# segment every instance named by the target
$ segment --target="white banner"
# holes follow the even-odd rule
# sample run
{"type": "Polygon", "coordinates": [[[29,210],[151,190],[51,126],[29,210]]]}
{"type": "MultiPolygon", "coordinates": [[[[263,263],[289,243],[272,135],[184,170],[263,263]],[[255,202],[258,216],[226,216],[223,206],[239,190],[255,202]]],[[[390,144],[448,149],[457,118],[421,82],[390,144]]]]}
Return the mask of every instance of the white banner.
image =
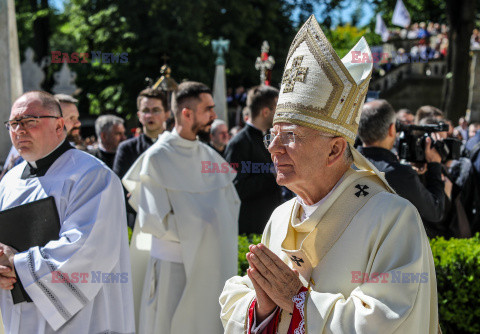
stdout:
{"type": "Polygon", "coordinates": [[[389,36],[389,32],[387,27],[385,23],[382,18],[381,14],[379,12],[376,16],[376,20],[375,33],[381,36],[382,37],[382,41],[385,42],[387,41],[389,36]]]}
{"type": "Polygon", "coordinates": [[[402,0],[397,0],[392,19],[392,23],[395,25],[400,26],[406,28],[410,25],[411,19],[410,15],[404,4],[402,0]]]}

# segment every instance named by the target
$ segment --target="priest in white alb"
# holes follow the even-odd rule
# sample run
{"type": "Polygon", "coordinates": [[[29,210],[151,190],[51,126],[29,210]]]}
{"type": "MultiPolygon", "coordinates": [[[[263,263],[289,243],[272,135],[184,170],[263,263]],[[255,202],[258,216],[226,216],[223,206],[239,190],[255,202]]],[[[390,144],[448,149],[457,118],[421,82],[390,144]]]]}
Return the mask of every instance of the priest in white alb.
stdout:
{"type": "MultiPolygon", "coordinates": [[[[75,334],[92,333],[134,333],[133,299],[125,208],[121,183],[117,176],[103,163],[89,154],[73,148],[66,139],[66,131],[59,102],[47,92],[34,91],[26,93],[16,100],[11,111],[10,119],[5,122],[13,144],[25,161],[15,167],[6,174],[0,183],[0,211],[50,197],[54,198],[60,224],[58,236],[44,245],[34,246],[25,251],[18,252],[8,244],[0,244],[0,304],[6,334],[40,334],[63,333],[75,334]],[[14,303],[11,292],[14,283],[21,284],[27,294],[25,301],[14,303]]],[[[0,241],[7,236],[1,235],[0,241]]]]}
{"type": "Polygon", "coordinates": [[[179,85],[172,98],[172,109],[175,116],[175,129],[171,132],[164,132],[158,139],[135,163],[123,179],[124,186],[131,194],[129,202],[138,214],[131,245],[136,313],[138,317],[138,334],[158,333],[173,334],[182,333],[219,334],[223,332],[218,314],[220,310],[218,299],[225,281],[237,272],[237,251],[239,199],[232,182],[235,176],[230,169],[223,171],[209,167],[226,165],[225,160],[211,148],[198,140],[196,135],[202,132],[209,132],[211,124],[216,117],[211,90],[203,84],[195,82],[185,82],[179,85]]]}
{"type": "Polygon", "coordinates": [[[251,246],[247,258],[249,265],[246,277],[235,276],[227,281],[220,298],[221,316],[226,334],[253,333],[307,333],[311,334],[330,333],[438,333],[438,318],[436,281],[433,257],[422,222],[416,209],[411,203],[395,194],[381,173],[353,148],[361,109],[367,92],[372,69],[372,63],[353,61],[358,54],[371,59],[371,53],[363,37],[343,59],[339,58],[321,30],[315,18],[311,16],[298,32],[289,51],[272,129],[264,139],[277,170],[276,181],[294,192],[298,196],[276,208],[267,224],[260,244],[251,246]]]}

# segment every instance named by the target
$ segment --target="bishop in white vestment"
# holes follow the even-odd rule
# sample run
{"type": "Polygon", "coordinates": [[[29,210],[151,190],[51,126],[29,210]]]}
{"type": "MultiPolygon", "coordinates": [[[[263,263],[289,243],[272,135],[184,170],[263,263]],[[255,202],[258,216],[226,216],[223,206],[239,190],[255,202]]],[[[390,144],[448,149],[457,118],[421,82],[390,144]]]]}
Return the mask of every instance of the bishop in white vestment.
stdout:
{"type": "MultiPolygon", "coordinates": [[[[177,101],[176,128],[171,132],[164,132],[159,138],[135,163],[123,179],[124,186],[131,194],[129,202],[137,212],[137,220],[131,246],[133,271],[145,274],[134,278],[136,305],[138,316],[138,333],[223,333],[222,326],[218,316],[220,310],[218,299],[225,281],[237,272],[237,251],[239,199],[232,182],[235,176],[229,168],[227,172],[211,172],[202,167],[206,164],[218,166],[228,163],[211,148],[195,138],[198,127],[208,128],[215,116],[211,94],[206,90],[196,96],[189,96],[186,101],[192,109],[182,108],[182,101],[177,101]],[[194,109],[198,123],[203,112],[207,115],[203,124],[194,126],[193,118],[187,118],[194,109]],[[141,270],[142,251],[148,258],[148,263],[141,270]]],[[[184,83],[178,87],[180,92],[191,83],[184,83]]],[[[205,89],[203,85],[192,83],[193,87],[205,89]]]]}
{"type": "Polygon", "coordinates": [[[226,283],[219,301],[222,307],[221,316],[226,333],[298,334],[343,333],[438,333],[438,312],[435,270],[430,245],[418,213],[411,203],[395,194],[381,173],[357,151],[353,147],[361,109],[368,87],[372,64],[354,61],[354,55],[363,54],[371,58],[367,42],[362,38],[344,59],[339,59],[312,15],[299,31],[290,48],[271,133],[264,138],[276,166],[278,183],[297,193],[297,197],[283,204],[274,211],[264,231],[261,245],[251,245],[247,258],[250,266],[245,277],[232,277],[226,283]]]}

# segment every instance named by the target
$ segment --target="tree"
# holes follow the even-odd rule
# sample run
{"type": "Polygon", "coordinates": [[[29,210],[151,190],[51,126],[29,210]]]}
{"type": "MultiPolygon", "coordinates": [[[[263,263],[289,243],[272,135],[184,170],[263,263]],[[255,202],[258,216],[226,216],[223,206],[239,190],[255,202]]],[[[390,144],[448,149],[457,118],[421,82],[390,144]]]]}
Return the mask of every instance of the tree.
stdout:
{"type": "Polygon", "coordinates": [[[444,109],[448,118],[455,122],[461,117],[465,115],[468,105],[470,73],[470,40],[474,25],[476,0],[446,0],[447,6],[447,15],[449,27],[449,47],[447,57],[447,76],[445,81],[444,96],[444,109]]]}
{"type": "Polygon", "coordinates": [[[15,2],[17,17],[17,21],[19,44],[20,50],[24,52],[27,47],[32,47],[35,53],[36,60],[39,61],[44,57],[49,55],[49,41],[51,34],[50,22],[51,18],[54,14],[54,11],[49,7],[48,0],[16,0],[15,2]]]}
{"type": "MultiPolygon", "coordinates": [[[[298,28],[313,11],[316,1],[312,0],[162,0],[154,1],[138,0],[134,1],[120,0],[71,0],[65,4],[64,12],[47,9],[51,27],[48,54],[52,51],[87,53],[98,51],[105,53],[128,53],[128,63],[116,63],[92,62],[91,55],[88,63],[69,64],[71,70],[77,73],[77,85],[81,88],[79,108],[82,113],[87,110],[90,114],[117,113],[133,119],[136,112],[136,95],[146,86],[145,77],[158,78],[165,54],[172,69],[172,76],[179,82],[185,79],[201,81],[211,86],[214,72],[214,57],[211,46],[211,40],[221,37],[231,40],[230,51],[226,55],[227,84],[233,88],[242,85],[248,87],[259,84],[259,75],[254,66],[256,57],[260,55],[260,48],[264,39],[270,43],[270,52],[276,59],[276,65],[273,70],[272,83],[279,87],[283,73],[283,68],[290,44],[298,28]]],[[[21,0],[17,0],[18,25],[21,51],[35,39],[31,19],[40,14],[21,0]]],[[[52,89],[52,74],[60,69],[61,64],[53,64],[48,68],[46,90],[52,89]]],[[[322,0],[326,8],[336,8],[343,0],[322,0]]],[[[324,12],[319,18],[321,23],[329,20],[329,14],[324,12]]]]}

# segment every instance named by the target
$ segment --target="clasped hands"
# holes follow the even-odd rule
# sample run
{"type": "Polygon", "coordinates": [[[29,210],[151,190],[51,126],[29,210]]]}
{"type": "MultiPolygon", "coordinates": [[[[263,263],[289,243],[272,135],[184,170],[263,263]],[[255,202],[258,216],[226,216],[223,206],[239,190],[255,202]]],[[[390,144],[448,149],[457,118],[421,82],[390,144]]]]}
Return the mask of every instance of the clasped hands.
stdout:
{"type": "Polygon", "coordinates": [[[298,292],[303,285],[299,278],[298,271],[289,267],[275,254],[261,243],[257,245],[249,245],[250,252],[245,255],[250,266],[247,270],[247,275],[251,280],[255,290],[257,302],[256,305],[256,315],[257,323],[261,322],[278,306],[289,313],[293,313],[294,305],[292,299],[298,292]]]}
{"type": "Polygon", "coordinates": [[[14,255],[18,252],[13,248],[8,246],[0,243],[0,288],[6,290],[13,290],[13,285],[17,280],[14,268],[14,255]]]}

